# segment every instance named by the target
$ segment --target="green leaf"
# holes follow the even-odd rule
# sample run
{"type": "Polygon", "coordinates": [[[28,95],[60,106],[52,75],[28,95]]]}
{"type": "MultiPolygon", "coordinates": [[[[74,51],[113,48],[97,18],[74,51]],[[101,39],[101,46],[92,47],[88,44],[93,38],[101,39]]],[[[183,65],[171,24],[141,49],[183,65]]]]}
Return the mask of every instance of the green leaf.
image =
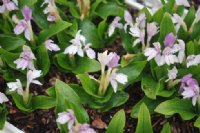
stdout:
{"type": "Polygon", "coordinates": [[[57,22],[50,25],[49,28],[45,29],[44,30],[40,32],[39,36],[39,40],[40,44],[42,43],[54,35],[55,35],[60,32],[64,30],[70,26],[71,26],[71,23],[64,21],[61,20],[57,22]]]}
{"type": "Polygon", "coordinates": [[[106,20],[101,21],[98,25],[98,35],[101,40],[103,39],[107,32],[106,31],[108,27],[108,23],[107,25],[106,20]]]}
{"type": "Polygon", "coordinates": [[[126,52],[130,53],[134,53],[133,49],[132,45],[133,47],[133,37],[129,34],[125,33],[124,31],[120,31],[120,35],[122,42],[122,44],[124,48],[126,51],[126,52]]]}
{"type": "Polygon", "coordinates": [[[1,40],[0,42],[0,46],[4,49],[8,51],[11,51],[16,49],[24,45],[25,45],[26,41],[25,41],[22,39],[15,37],[4,35],[0,35],[0,40],[1,40]]]}
{"type": "Polygon", "coordinates": [[[168,122],[165,124],[164,125],[162,129],[161,133],[171,133],[171,128],[168,122]]]}
{"type": "Polygon", "coordinates": [[[42,73],[44,77],[49,71],[50,65],[50,61],[49,57],[48,52],[44,44],[40,46],[39,46],[37,50],[37,55],[36,53],[37,61],[36,59],[37,63],[37,64],[40,70],[42,70],[42,73]]]}
{"type": "Polygon", "coordinates": [[[132,118],[137,118],[138,117],[138,113],[141,105],[143,104],[141,103],[145,103],[146,106],[147,104],[147,106],[151,115],[152,114],[154,113],[154,109],[162,102],[165,100],[162,98],[158,98],[155,100],[150,99],[145,96],[143,99],[142,99],[132,108],[131,115],[132,118]]]}
{"type": "Polygon", "coordinates": [[[98,34],[98,30],[96,26],[95,27],[94,23],[87,19],[83,21],[82,21],[80,25],[80,29],[82,30],[81,34],[86,37],[86,39],[87,43],[91,43],[93,48],[103,48],[104,46],[104,45],[103,41],[99,38],[98,34]]]}
{"type": "Polygon", "coordinates": [[[83,123],[88,122],[89,118],[87,114],[87,113],[83,107],[81,103],[82,103],[79,97],[73,89],[69,86],[63,82],[59,80],[57,80],[55,85],[56,95],[56,111],[57,113],[67,111],[67,109],[72,109],[75,113],[77,120],[81,123],[83,123]]]}
{"type": "Polygon", "coordinates": [[[172,33],[176,34],[176,31],[174,25],[172,21],[171,16],[169,13],[165,13],[163,18],[161,22],[160,29],[160,35],[159,40],[162,44],[164,40],[166,35],[172,32],[172,33]]]}
{"type": "Polygon", "coordinates": [[[66,70],[71,71],[77,74],[79,74],[87,72],[95,72],[100,70],[100,63],[97,61],[93,59],[88,59],[90,58],[77,56],[73,59],[75,59],[76,66],[72,66],[70,63],[69,56],[61,53],[56,56],[57,62],[60,67],[66,70]]]}
{"type": "Polygon", "coordinates": [[[49,109],[53,107],[55,107],[56,103],[56,102],[55,98],[50,97],[46,96],[34,96],[32,99],[32,106],[34,110],[39,109],[49,109]]]}
{"type": "Polygon", "coordinates": [[[51,87],[47,89],[46,92],[50,97],[55,98],[56,98],[56,94],[55,87],[51,87]]]}
{"type": "Polygon", "coordinates": [[[8,112],[5,105],[3,104],[4,105],[0,105],[0,130],[4,128],[5,120],[6,122],[8,112]]]}
{"type": "Polygon", "coordinates": [[[10,67],[14,69],[16,69],[16,64],[14,62],[18,57],[19,59],[19,54],[17,54],[11,53],[1,48],[0,47],[0,52],[2,60],[6,62],[8,65],[10,67]]]}
{"type": "Polygon", "coordinates": [[[109,16],[118,16],[122,18],[123,18],[124,14],[124,8],[123,8],[115,3],[111,2],[109,2],[105,4],[101,4],[97,7],[96,11],[97,15],[101,17],[103,19],[105,19],[109,16]]]}
{"type": "Polygon", "coordinates": [[[124,110],[121,110],[117,112],[114,116],[109,124],[108,128],[107,129],[106,133],[123,133],[123,129],[125,126],[125,120],[126,122],[125,114],[124,110]]]}
{"type": "Polygon", "coordinates": [[[182,99],[174,98],[175,99],[165,101],[158,105],[156,109],[155,108],[155,112],[157,112],[161,114],[170,116],[175,114],[177,113],[181,116],[183,120],[189,120],[193,118],[196,114],[195,115],[194,107],[192,105],[191,100],[186,99],[182,99]]]}
{"type": "Polygon", "coordinates": [[[128,76],[128,83],[125,85],[128,85],[132,83],[136,80],[143,70],[146,64],[146,61],[134,61],[132,62],[128,65],[122,68],[120,68],[118,72],[122,73],[128,76]]]}
{"type": "Polygon", "coordinates": [[[136,129],[136,133],[153,133],[153,129],[152,129],[150,116],[149,111],[146,105],[143,103],[140,107],[139,113],[138,116],[138,123],[136,129]]]}
{"type": "Polygon", "coordinates": [[[195,127],[200,128],[200,115],[196,120],[194,124],[195,127]]]}
{"type": "Polygon", "coordinates": [[[79,74],[78,77],[79,78],[84,90],[85,90],[86,93],[97,98],[101,98],[102,97],[97,95],[98,91],[98,87],[94,80],[90,79],[89,75],[87,74],[79,74]]]}
{"type": "Polygon", "coordinates": [[[18,1],[19,3],[19,7],[22,8],[24,7],[22,6],[26,6],[24,5],[29,6],[35,5],[34,4],[38,1],[36,0],[20,0],[18,1]]]}
{"type": "Polygon", "coordinates": [[[142,89],[147,97],[152,99],[156,99],[157,91],[157,82],[154,81],[152,77],[148,76],[146,76],[142,78],[142,83],[141,81],[142,89]]]}

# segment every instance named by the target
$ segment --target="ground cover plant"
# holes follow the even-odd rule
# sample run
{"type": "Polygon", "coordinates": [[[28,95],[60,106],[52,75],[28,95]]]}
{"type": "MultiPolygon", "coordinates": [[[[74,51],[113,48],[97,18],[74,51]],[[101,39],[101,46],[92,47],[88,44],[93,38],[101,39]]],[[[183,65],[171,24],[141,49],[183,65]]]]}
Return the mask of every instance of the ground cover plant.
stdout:
{"type": "Polygon", "coordinates": [[[157,132],[184,132],[185,129],[189,132],[198,132],[200,127],[200,91],[200,77],[199,73],[200,69],[200,9],[198,6],[191,4],[186,0],[154,1],[146,1],[144,8],[137,12],[129,8],[123,0],[79,0],[75,1],[59,0],[1,0],[0,5],[0,70],[1,74],[0,111],[0,130],[4,129],[7,121],[13,124],[25,132],[37,133],[41,132],[82,133],[91,133],[102,132],[111,133],[134,132],[138,133],[157,132]],[[23,124],[19,125],[21,119],[23,124]],[[44,118],[38,118],[44,115],[44,118]],[[37,129],[33,126],[39,126],[37,129]]]}

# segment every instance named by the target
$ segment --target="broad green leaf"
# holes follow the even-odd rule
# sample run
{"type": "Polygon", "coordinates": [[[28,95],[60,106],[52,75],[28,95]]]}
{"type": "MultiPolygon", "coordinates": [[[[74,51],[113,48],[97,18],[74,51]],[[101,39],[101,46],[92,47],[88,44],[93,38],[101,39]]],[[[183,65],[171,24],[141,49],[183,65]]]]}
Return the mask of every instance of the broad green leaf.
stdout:
{"type": "Polygon", "coordinates": [[[55,57],[57,57],[57,62],[60,67],[66,70],[71,71],[77,74],[79,74],[87,72],[95,72],[100,70],[100,63],[97,61],[93,59],[90,59],[86,57],[75,56],[75,66],[72,66],[69,59],[69,56],[64,54],[59,54],[55,57]]]}
{"type": "Polygon", "coordinates": [[[149,111],[146,105],[143,103],[140,107],[139,113],[138,116],[138,121],[136,129],[136,133],[153,133],[153,130],[151,124],[151,120],[150,116],[149,111]]]}
{"type": "Polygon", "coordinates": [[[171,15],[173,12],[174,7],[175,3],[175,0],[171,0],[167,2],[164,7],[165,12],[169,12],[171,15]]]}
{"type": "Polygon", "coordinates": [[[8,51],[11,51],[16,49],[24,45],[25,45],[26,41],[25,41],[22,39],[15,37],[5,35],[1,34],[0,37],[1,42],[0,40],[0,46],[4,49],[8,51]]]}
{"type": "Polygon", "coordinates": [[[47,49],[43,43],[43,45],[39,46],[37,50],[37,55],[36,53],[37,61],[36,59],[37,63],[37,64],[40,70],[42,70],[42,73],[44,77],[49,71],[50,65],[50,61],[47,49]]]}
{"type": "Polygon", "coordinates": [[[104,103],[103,102],[103,106],[99,109],[104,112],[107,111],[108,111],[114,107],[117,107],[125,103],[129,98],[129,94],[122,91],[117,91],[115,94],[114,92],[111,98],[110,98],[108,102],[104,103]]]}
{"type": "Polygon", "coordinates": [[[131,35],[127,34],[123,31],[120,31],[120,35],[122,42],[122,44],[124,48],[126,51],[126,52],[130,53],[134,53],[133,48],[133,37],[131,35]]]}
{"type": "Polygon", "coordinates": [[[193,108],[191,100],[185,99],[181,99],[175,98],[171,100],[168,100],[159,104],[155,110],[155,112],[165,115],[169,116],[173,115],[177,113],[181,116],[183,120],[189,120],[193,118],[196,114],[195,115],[194,106],[193,108]]]}
{"type": "Polygon", "coordinates": [[[0,115],[1,113],[0,118],[0,130],[4,128],[5,120],[6,122],[8,112],[6,108],[5,104],[1,105],[0,106],[0,115]]]}
{"type": "Polygon", "coordinates": [[[131,113],[131,117],[133,118],[137,118],[138,117],[138,113],[141,105],[143,104],[141,103],[145,103],[146,106],[147,104],[147,106],[151,115],[152,114],[154,113],[154,109],[162,102],[165,100],[162,98],[158,98],[155,100],[150,99],[145,96],[145,97],[138,102],[135,106],[133,106],[131,113]]]}
{"type": "Polygon", "coordinates": [[[109,16],[120,16],[122,19],[124,15],[124,8],[123,8],[115,3],[111,2],[109,2],[105,4],[101,4],[97,7],[96,11],[97,15],[101,17],[103,19],[105,19],[109,16]]]}
{"type": "Polygon", "coordinates": [[[163,8],[161,8],[155,12],[153,16],[153,21],[154,21],[160,24],[160,23],[162,20],[163,15],[164,13],[163,8]]]}
{"type": "Polygon", "coordinates": [[[17,54],[11,53],[1,48],[0,47],[0,52],[2,60],[6,62],[8,65],[10,67],[14,69],[16,69],[16,64],[14,64],[14,62],[18,57],[19,59],[19,54],[17,54]]]}
{"type": "Polygon", "coordinates": [[[171,133],[171,128],[168,122],[165,124],[164,125],[162,129],[161,133],[171,133]]]}
{"type": "Polygon", "coordinates": [[[19,0],[18,2],[20,3],[18,3],[20,8],[23,8],[25,6],[32,6],[39,0],[19,0]]]}
{"type": "Polygon", "coordinates": [[[55,35],[60,32],[64,30],[70,26],[71,26],[71,23],[65,21],[61,21],[61,20],[55,23],[52,23],[49,27],[49,28],[42,30],[39,35],[39,41],[40,45],[42,43],[54,35],[55,35]]]}
{"type": "Polygon", "coordinates": [[[55,87],[51,87],[49,88],[45,91],[50,97],[55,98],[56,98],[56,94],[55,87]]]}
{"type": "Polygon", "coordinates": [[[107,33],[106,31],[108,27],[108,23],[107,25],[106,20],[104,20],[100,22],[98,26],[98,35],[101,40],[102,40],[107,33]]]}
{"type": "Polygon", "coordinates": [[[90,45],[94,48],[103,48],[104,46],[104,45],[103,41],[99,38],[98,34],[98,30],[96,26],[95,27],[94,23],[89,20],[85,19],[87,20],[82,21],[80,24],[80,29],[82,30],[81,34],[85,36],[86,38],[87,43],[91,43],[93,45],[90,45]]]}
{"type": "Polygon", "coordinates": [[[51,109],[49,108],[55,107],[56,103],[56,102],[55,98],[50,97],[46,96],[36,96],[32,98],[32,106],[34,110],[39,109],[51,109]]]}
{"type": "Polygon", "coordinates": [[[194,124],[195,127],[200,128],[200,115],[196,120],[194,124]]]}
{"type": "Polygon", "coordinates": [[[146,64],[146,61],[136,61],[134,62],[133,60],[133,62],[126,66],[122,68],[120,68],[118,72],[120,72],[128,76],[128,83],[125,85],[128,85],[134,82],[139,76],[143,70],[146,64]]]}
{"type": "Polygon", "coordinates": [[[56,111],[57,113],[67,111],[67,109],[72,109],[75,113],[77,119],[80,123],[84,123],[88,121],[89,119],[87,113],[83,107],[81,103],[82,103],[79,97],[73,89],[69,86],[63,82],[59,80],[57,80],[55,85],[56,95],[56,111]]]}
{"type": "Polygon", "coordinates": [[[125,126],[126,119],[124,110],[121,110],[117,112],[114,116],[109,124],[108,128],[107,129],[106,133],[123,133],[123,129],[125,126]]]}
{"type": "Polygon", "coordinates": [[[140,12],[143,12],[145,15],[148,22],[151,21],[152,17],[150,12],[149,11],[145,6],[140,12]]]}
{"type": "Polygon", "coordinates": [[[156,99],[157,91],[158,87],[157,89],[157,81],[156,83],[154,79],[153,81],[153,78],[149,76],[144,76],[146,77],[143,77],[141,82],[142,88],[142,89],[147,97],[155,100],[156,99]]]}
{"type": "Polygon", "coordinates": [[[164,40],[166,35],[172,32],[172,33],[176,34],[176,31],[170,15],[171,14],[165,13],[160,25],[160,35],[159,40],[162,44],[164,40]]]}

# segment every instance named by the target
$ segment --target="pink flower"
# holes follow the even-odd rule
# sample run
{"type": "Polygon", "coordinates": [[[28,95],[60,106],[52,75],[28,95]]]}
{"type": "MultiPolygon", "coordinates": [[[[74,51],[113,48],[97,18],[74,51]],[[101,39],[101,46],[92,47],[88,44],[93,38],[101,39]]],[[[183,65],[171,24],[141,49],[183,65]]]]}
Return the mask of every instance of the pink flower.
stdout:
{"type": "Polygon", "coordinates": [[[159,42],[155,42],[157,43],[153,43],[154,47],[155,48],[146,48],[144,52],[144,55],[148,57],[147,60],[148,61],[149,61],[154,58],[159,54],[161,53],[161,46],[159,42]]]}
{"type": "Polygon", "coordinates": [[[167,34],[164,41],[164,45],[167,47],[173,47],[174,44],[176,40],[176,36],[172,33],[168,33],[170,34],[167,34]]]}
{"type": "Polygon", "coordinates": [[[5,94],[0,92],[0,104],[4,104],[2,103],[7,102],[9,101],[5,94]]]}
{"type": "Polygon", "coordinates": [[[200,64],[200,55],[189,55],[187,58],[187,67],[189,68],[191,66],[196,66],[200,64]]]}
{"type": "Polygon", "coordinates": [[[91,48],[90,49],[91,44],[89,44],[91,43],[87,44],[84,46],[84,50],[89,58],[92,59],[94,59],[96,55],[95,51],[91,48]]]}
{"type": "Polygon", "coordinates": [[[174,68],[170,70],[168,70],[168,79],[165,81],[168,82],[169,80],[173,80],[176,79],[178,71],[176,67],[172,67],[174,68]]]}
{"type": "Polygon", "coordinates": [[[134,46],[139,43],[141,42],[144,43],[145,35],[145,30],[143,29],[139,29],[139,27],[138,26],[134,26],[130,28],[130,30],[129,34],[130,34],[134,37],[136,37],[136,40],[134,42],[133,46],[134,46]]]}
{"type": "Polygon", "coordinates": [[[55,44],[53,40],[49,39],[45,41],[45,45],[48,50],[53,51],[59,51],[60,49],[57,44],[55,44]]]}
{"type": "Polygon", "coordinates": [[[112,57],[108,63],[109,64],[107,64],[109,68],[113,68],[117,66],[120,59],[120,57],[115,53],[113,53],[112,57]]]}
{"type": "Polygon", "coordinates": [[[108,36],[110,37],[114,32],[116,28],[122,29],[123,27],[124,26],[120,23],[119,22],[121,18],[117,16],[117,18],[116,16],[111,24],[110,24],[108,32],[108,36]]]}
{"type": "Polygon", "coordinates": [[[143,13],[139,15],[140,16],[136,18],[136,25],[134,25],[140,28],[140,29],[144,29],[146,24],[146,17],[145,13],[143,13]]]}
{"type": "Polygon", "coordinates": [[[32,17],[32,11],[29,7],[25,6],[22,10],[22,13],[24,17],[24,19],[20,20],[19,21],[15,15],[12,17],[13,21],[17,24],[15,28],[14,27],[14,32],[17,36],[18,35],[24,32],[24,35],[26,39],[30,41],[31,40],[33,40],[33,35],[31,23],[30,21],[32,17]]]}
{"type": "Polygon", "coordinates": [[[75,122],[75,118],[76,120],[73,110],[69,109],[68,108],[67,112],[58,113],[58,117],[56,121],[60,124],[63,124],[68,123],[68,130],[71,131],[75,122]]]}
{"type": "Polygon", "coordinates": [[[23,70],[26,68],[28,68],[32,70],[35,69],[33,62],[33,60],[34,60],[36,59],[30,48],[31,47],[29,47],[25,45],[23,47],[23,51],[20,55],[20,58],[19,58],[13,62],[17,65],[17,69],[21,69],[20,68],[23,70]]]}
{"type": "Polygon", "coordinates": [[[148,41],[150,41],[154,35],[155,35],[159,32],[158,31],[157,23],[153,22],[152,23],[148,23],[147,26],[147,33],[148,41]]]}
{"type": "Polygon", "coordinates": [[[192,74],[187,74],[189,75],[185,75],[181,80],[181,85],[179,91],[183,96],[183,98],[192,98],[192,102],[193,106],[195,106],[198,98],[199,96],[199,85],[196,79],[192,78],[192,74]]]}
{"type": "Polygon", "coordinates": [[[3,4],[4,5],[0,6],[0,13],[4,13],[6,11],[12,11],[18,9],[18,8],[15,3],[9,0],[2,0],[3,4]]]}

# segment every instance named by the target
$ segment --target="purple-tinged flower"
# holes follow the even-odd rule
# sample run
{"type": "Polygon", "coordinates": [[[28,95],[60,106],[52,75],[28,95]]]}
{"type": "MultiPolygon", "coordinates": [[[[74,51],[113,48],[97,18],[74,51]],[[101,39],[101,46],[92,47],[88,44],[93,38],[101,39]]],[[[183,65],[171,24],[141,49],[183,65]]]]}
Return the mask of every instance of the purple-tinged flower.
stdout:
{"type": "Polygon", "coordinates": [[[89,127],[91,126],[88,124],[82,124],[79,129],[78,133],[95,133],[97,132],[93,129],[89,127]]]}
{"type": "Polygon", "coordinates": [[[34,80],[37,78],[41,76],[42,74],[41,70],[29,70],[27,73],[27,85],[28,89],[30,85],[32,83],[39,85],[42,85],[42,83],[37,80],[34,80]]]}
{"type": "Polygon", "coordinates": [[[117,18],[116,16],[111,24],[110,24],[108,32],[108,36],[110,37],[114,32],[116,28],[122,29],[123,28],[123,24],[119,23],[119,22],[121,18],[117,16],[117,18]]]}
{"type": "Polygon", "coordinates": [[[186,63],[187,61],[187,67],[189,68],[191,66],[196,66],[200,64],[200,55],[189,55],[187,58],[186,63]]]}
{"type": "Polygon", "coordinates": [[[2,103],[7,102],[9,101],[5,94],[0,92],[0,104],[4,104],[2,103]]]}
{"type": "Polygon", "coordinates": [[[159,42],[155,42],[157,43],[153,43],[154,47],[155,48],[146,48],[144,52],[144,55],[148,57],[147,60],[148,61],[149,61],[154,58],[159,54],[161,53],[161,46],[159,42]]]}
{"type": "Polygon", "coordinates": [[[11,82],[7,83],[7,85],[9,89],[9,91],[18,91],[16,92],[20,95],[23,95],[23,88],[20,80],[18,79],[16,79],[16,82],[11,82]]]}
{"type": "Polygon", "coordinates": [[[174,25],[175,23],[176,32],[178,33],[179,30],[182,24],[183,29],[186,31],[187,31],[187,26],[185,22],[184,21],[185,15],[182,16],[182,17],[175,13],[175,15],[174,13],[172,18],[174,25]]]}
{"type": "Polygon", "coordinates": [[[35,68],[33,63],[33,59],[34,60],[36,59],[30,48],[31,47],[29,47],[25,45],[23,47],[23,51],[20,55],[20,58],[19,58],[13,62],[17,65],[17,69],[21,69],[20,68],[23,70],[26,68],[28,68],[32,70],[36,69],[35,68]]]}
{"type": "Polygon", "coordinates": [[[170,34],[167,34],[164,41],[164,45],[167,47],[171,47],[172,48],[173,47],[177,37],[172,33],[168,33],[170,34]]]}
{"type": "Polygon", "coordinates": [[[124,26],[124,29],[126,33],[127,29],[128,26],[133,27],[133,19],[130,13],[126,10],[124,14],[124,19],[126,22],[124,26]]]}
{"type": "Polygon", "coordinates": [[[162,5],[161,1],[157,0],[145,0],[143,1],[145,5],[151,9],[152,10],[149,10],[152,15],[159,9],[163,6],[162,5]]]}
{"type": "Polygon", "coordinates": [[[84,50],[89,58],[92,59],[94,59],[96,55],[95,51],[91,48],[90,49],[91,44],[89,44],[91,43],[87,44],[84,46],[84,50]]]}
{"type": "Polygon", "coordinates": [[[178,71],[176,67],[172,67],[174,68],[170,70],[168,70],[168,79],[165,81],[168,82],[169,80],[173,80],[176,79],[178,71]]]}
{"type": "Polygon", "coordinates": [[[118,83],[125,84],[128,82],[128,76],[122,73],[116,73],[116,69],[114,69],[111,74],[109,79],[113,88],[114,92],[116,93],[117,92],[118,84],[118,83]]]}
{"type": "Polygon", "coordinates": [[[178,53],[178,57],[179,63],[182,63],[185,57],[185,42],[183,40],[179,40],[178,38],[178,46],[179,48],[178,53]]]}
{"type": "Polygon", "coordinates": [[[10,11],[17,10],[18,8],[15,3],[9,0],[2,0],[3,4],[4,5],[0,6],[0,13],[5,13],[3,12],[10,11]]]}
{"type": "Polygon", "coordinates": [[[144,29],[146,24],[146,17],[145,13],[143,13],[139,15],[140,16],[136,18],[136,27],[139,27],[140,29],[144,29]]]}
{"type": "Polygon", "coordinates": [[[47,19],[49,22],[53,22],[59,20],[60,19],[59,12],[58,11],[55,3],[54,0],[44,0],[43,5],[42,3],[41,7],[45,4],[47,4],[47,7],[43,10],[44,14],[48,14],[47,19]]]}
{"type": "Polygon", "coordinates": [[[98,53],[98,60],[101,64],[101,65],[105,67],[110,61],[113,56],[113,54],[111,51],[108,55],[108,51],[107,50],[102,53],[98,53]]]}
{"type": "Polygon", "coordinates": [[[181,80],[181,85],[179,91],[183,96],[183,98],[192,98],[192,102],[193,106],[195,106],[198,98],[199,96],[199,85],[196,79],[192,78],[192,74],[187,74],[189,75],[185,75],[181,80]]]}
{"type": "Polygon", "coordinates": [[[22,9],[22,13],[25,21],[30,21],[32,18],[32,10],[27,6],[26,6],[22,9]]]}
{"type": "Polygon", "coordinates": [[[107,64],[109,68],[113,68],[117,66],[120,59],[120,58],[115,52],[112,57],[108,63],[109,64],[107,64]]]}
{"type": "Polygon", "coordinates": [[[49,39],[45,41],[45,45],[48,50],[53,51],[59,51],[60,49],[57,44],[55,44],[53,40],[49,39]]]}
{"type": "Polygon", "coordinates": [[[152,23],[148,23],[147,26],[147,31],[148,41],[150,41],[152,37],[158,33],[158,30],[157,23],[153,22],[152,23]]]}
{"type": "Polygon", "coordinates": [[[67,112],[64,112],[58,113],[58,117],[56,121],[60,124],[63,124],[68,123],[68,130],[71,131],[75,122],[76,118],[75,119],[75,115],[73,111],[74,110],[68,109],[67,112]]]}
{"type": "Polygon", "coordinates": [[[186,0],[176,0],[176,5],[181,6],[190,7],[190,5],[188,1],[186,0]]]}
{"type": "Polygon", "coordinates": [[[144,43],[145,35],[145,30],[144,29],[140,29],[136,26],[134,26],[130,28],[130,30],[129,34],[133,35],[132,36],[137,38],[134,42],[133,46],[134,46],[139,43],[141,42],[144,43]]]}
{"type": "Polygon", "coordinates": [[[24,32],[24,35],[26,39],[30,41],[33,40],[33,34],[32,30],[31,21],[30,21],[32,17],[32,11],[29,7],[25,6],[22,10],[22,13],[24,17],[25,18],[21,20],[17,20],[19,19],[15,16],[17,15],[15,15],[12,17],[13,21],[17,24],[15,28],[14,27],[14,32],[17,36],[18,35],[24,32]]]}

